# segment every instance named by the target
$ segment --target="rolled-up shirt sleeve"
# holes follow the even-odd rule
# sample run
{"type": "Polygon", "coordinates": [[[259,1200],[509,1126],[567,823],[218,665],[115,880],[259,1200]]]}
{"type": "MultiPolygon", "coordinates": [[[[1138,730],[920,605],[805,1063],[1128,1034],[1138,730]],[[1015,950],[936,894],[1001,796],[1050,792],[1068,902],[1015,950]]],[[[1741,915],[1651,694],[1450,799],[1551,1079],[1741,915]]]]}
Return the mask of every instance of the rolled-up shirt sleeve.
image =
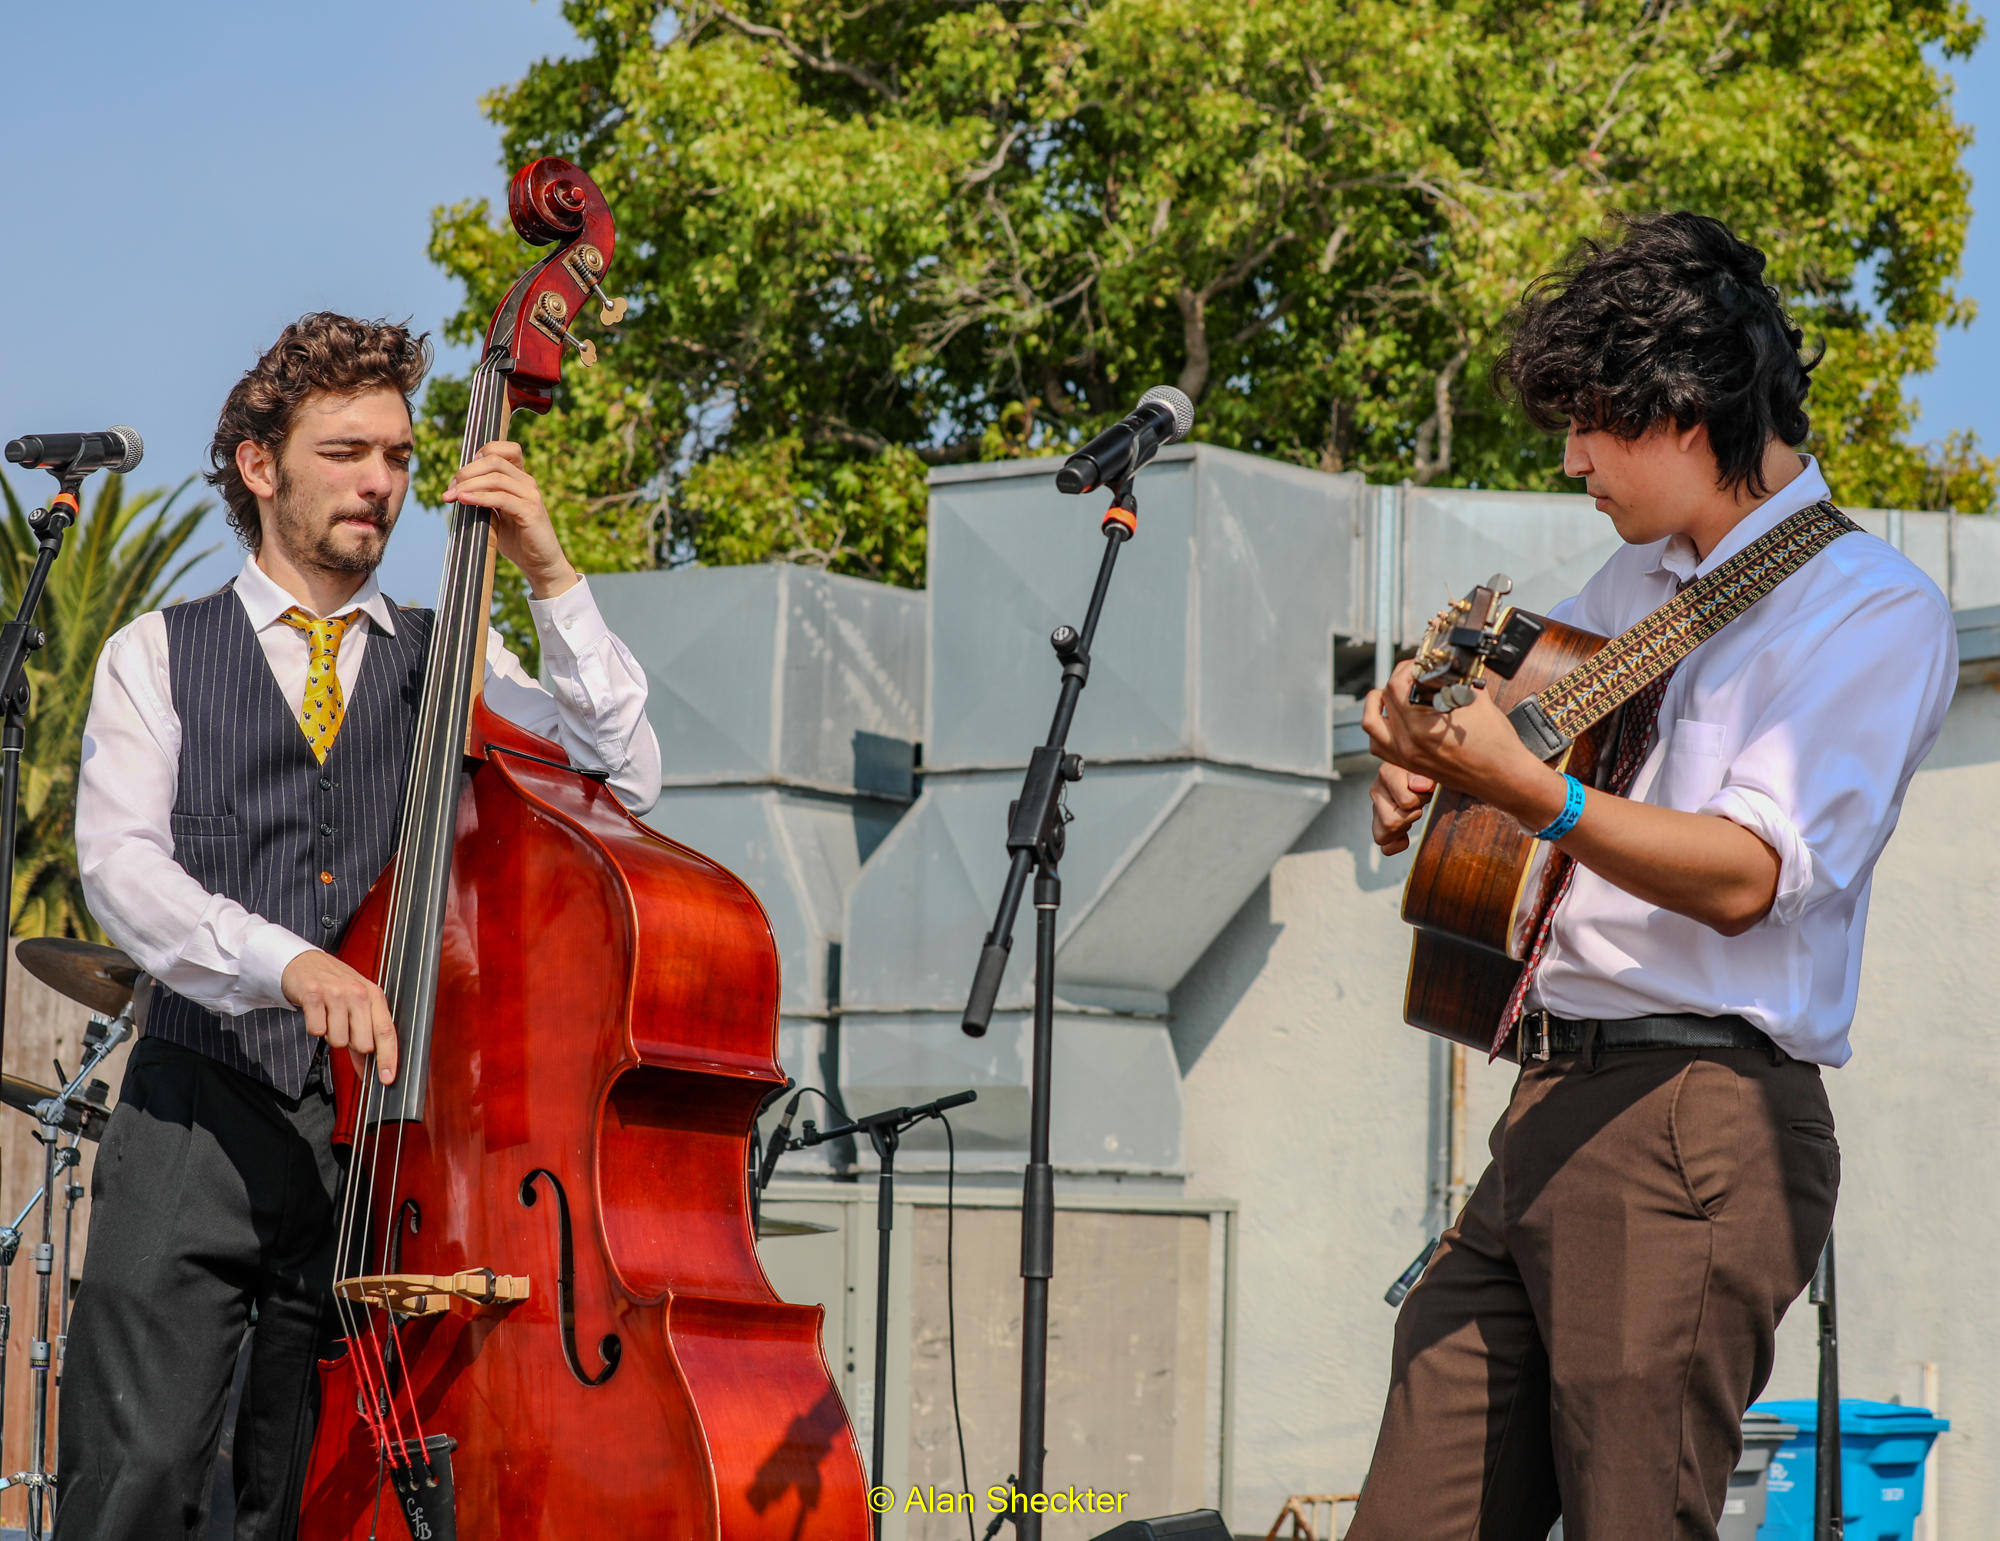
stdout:
{"type": "Polygon", "coordinates": [[[77,795],[76,838],[80,874],[90,911],[108,935],[154,978],[198,1005],[227,1016],[289,1004],[280,983],[287,964],[313,944],[226,897],[209,892],[174,859],[171,817],[177,791],[181,726],[169,703],[164,622],[155,611],[115,635],[99,657],[83,742],[77,795]]]}
{"type": "Polygon", "coordinates": [[[1886,589],[1865,596],[1852,612],[1823,630],[1815,627],[1781,655],[1758,660],[1780,680],[1726,771],[1721,787],[1696,811],[1721,816],[1756,833],[1778,856],[1780,867],[1775,900],[1760,925],[1791,926],[1811,906],[1848,894],[1866,880],[1895,826],[1908,781],[1938,737],[1956,680],[1957,650],[1952,620],[1933,595],[1916,589],[1886,589]]]}
{"type": "Polygon", "coordinates": [[[528,602],[543,656],[546,687],[530,676],[496,631],[489,635],[486,697],[495,710],[519,726],[558,742],[574,765],[607,772],[610,789],[631,812],[643,815],[659,797],[662,755],[646,711],[648,688],[644,669],[627,646],[608,629],[584,578],[567,590],[551,599],[528,602]]]}

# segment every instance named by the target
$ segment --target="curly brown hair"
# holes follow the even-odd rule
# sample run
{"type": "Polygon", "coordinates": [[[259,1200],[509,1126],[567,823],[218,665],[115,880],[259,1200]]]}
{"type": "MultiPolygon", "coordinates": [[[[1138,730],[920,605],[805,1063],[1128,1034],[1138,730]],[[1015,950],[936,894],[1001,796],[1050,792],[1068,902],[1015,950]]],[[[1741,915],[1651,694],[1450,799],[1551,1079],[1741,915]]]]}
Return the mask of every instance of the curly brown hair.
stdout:
{"type": "Polygon", "coordinates": [[[1536,280],[1510,320],[1512,335],[1493,372],[1497,389],[1516,400],[1534,426],[1553,434],[1575,425],[1635,440],[1661,421],[1681,429],[1706,424],[1723,486],[1766,496],[1761,470],[1766,445],[1774,437],[1791,446],[1804,442],[1811,428],[1806,402],[1819,354],[1802,356],[1803,339],[1779,292],[1765,277],[1766,256],[1713,218],[1683,211],[1621,220],[1625,236],[1616,246],[1586,239],[1565,268],[1536,280]]]}
{"type": "Polygon", "coordinates": [[[262,537],[256,496],[245,487],[236,459],[238,445],[251,441],[275,453],[282,446],[305,402],[317,395],[351,396],[373,389],[396,389],[408,405],[432,363],[428,333],[413,336],[407,324],[362,320],[332,312],[316,312],[291,323],[229,393],[209,449],[211,468],[204,479],[222,493],[229,525],[248,550],[258,551],[262,537]]]}

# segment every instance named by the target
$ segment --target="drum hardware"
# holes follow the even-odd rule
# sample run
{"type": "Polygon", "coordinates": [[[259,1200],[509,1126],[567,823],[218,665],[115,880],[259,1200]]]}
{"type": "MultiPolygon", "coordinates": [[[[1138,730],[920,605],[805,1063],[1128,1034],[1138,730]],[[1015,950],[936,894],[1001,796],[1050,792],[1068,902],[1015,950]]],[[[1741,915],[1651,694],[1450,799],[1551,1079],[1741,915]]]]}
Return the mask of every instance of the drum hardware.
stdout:
{"type": "MultiPolygon", "coordinates": [[[[70,1307],[69,1288],[75,1209],[85,1191],[72,1172],[80,1166],[82,1140],[96,1139],[109,1115],[104,1106],[109,1087],[94,1077],[109,1056],[133,1033],[133,990],[127,984],[114,1018],[94,1013],[85,1034],[83,1062],[64,1086],[23,1105],[24,1092],[45,1090],[9,1076],[0,1091],[7,1103],[32,1113],[37,1121],[36,1137],[45,1147],[45,1183],[11,1225],[0,1231],[0,1439],[4,1439],[5,1373],[7,1342],[11,1326],[10,1276],[22,1239],[21,1229],[38,1204],[41,1208],[41,1236],[31,1253],[37,1276],[36,1334],[31,1343],[30,1366],[34,1379],[35,1467],[0,1480],[0,1488],[25,1487],[28,1495],[28,1534],[39,1538],[44,1532],[44,1504],[52,1511],[55,1476],[49,1468],[50,1379],[65,1351],[70,1307]],[[50,1297],[55,1264],[53,1194],[63,1195],[62,1286],[55,1336],[50,1335],[50,1297]]],[[[20,954],[35,946],[46,957],[81,956],[93,969],[104,961],[77,952],[84,947],[102,955],[116,950],[63,942],[61,952],[41,943],[22,943],[20,954]]],[[[64,977],[94,991],[94,999],[109,999],[112,991],[99,987],[97,975],[63,961],[64,977]]],[[[25,956],[24,967],[49,982],[25,956]]]]}
{"type": "Polygon", "coordinates": [[[40,1124],[42,1104],[53,1099],[60,1104],[59,1114],[64,1132],[81,1134],[84,1139],[94,1143],[99,1140],[110,1115],[108,1104],[109,1086],[101,1080],[93,1080],[85,1090],[84,1099],[77,1103],[61,1103],[59,1090],[22,1077],[0,1075],[0,1103],[26,1114],[40,1124]]]}
{"type": "MultiPolygon", "coordinates": [[[[11,1326],[11,1270],[22,1240],[22,1228],[44,1197],[45,1190],[38,1189],[11,1224],[0,1229],[0,1439],[4,1439],[4,1429],[7,1356],[11,1326]]],[[[32,1491],[45,1484],[35,1473],[23,1472],[0,1480],[0,1490],[14,1486],[27,1486],[32,1491]]]]}

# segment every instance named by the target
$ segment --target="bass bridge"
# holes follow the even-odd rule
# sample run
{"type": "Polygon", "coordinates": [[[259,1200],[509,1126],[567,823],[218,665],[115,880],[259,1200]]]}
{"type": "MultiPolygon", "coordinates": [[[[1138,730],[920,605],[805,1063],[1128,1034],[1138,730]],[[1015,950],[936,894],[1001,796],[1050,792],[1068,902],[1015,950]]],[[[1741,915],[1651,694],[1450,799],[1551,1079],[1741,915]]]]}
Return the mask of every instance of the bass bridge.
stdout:
{"type": "Polygon", "coordinates": [[[501,1275],[486,1267],[445,1275],[401,1273],[354,1277],[338,1281],[333,1288],[339,1297],[394,1312],[407,1317],[441,1313],[456,1305],[477,1309],[494,1306],[511,1306],[530,1297],[529,1277],[501,1275]]]}
{"type": "Polygon", "coordinates": [[[1486,673],[1511,680],[1545,630],[1546,623],[1538,617],[1502,604],[1513,588],[1509,576],[1497,573],[1462,599],[1454,599],[1431,621],[1413,659],[1416,675],[1410,694],[1411,703],[1447,711],[1470,704],[1486,673]]]}

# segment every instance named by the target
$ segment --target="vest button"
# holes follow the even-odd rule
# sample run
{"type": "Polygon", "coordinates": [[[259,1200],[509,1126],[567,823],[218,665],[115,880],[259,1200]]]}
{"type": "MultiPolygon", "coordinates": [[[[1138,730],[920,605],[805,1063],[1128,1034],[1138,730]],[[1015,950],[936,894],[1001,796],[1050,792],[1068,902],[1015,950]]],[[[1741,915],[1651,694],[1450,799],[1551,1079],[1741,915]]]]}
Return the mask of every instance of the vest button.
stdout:
{"type": "Polygon", "coordinates": [[[336,924],[335,919],[330,916],[323,916],[321,920],[321,924],[323,928],[330,930],[334,928],[336,924]]]}
{"type": "Polygon", "coordinates": [[[322,790],[331,790],[333,787],[333,783],[330,778],[322,777],[319,781],[319,785],[322,790]]]}
{"type": "Polygon", "coordinates": [[[320,831],[321,835],[331,837],[334,833],[334,829],[331,824],[323,823],[320,827],[320,831]]]}
{"type": "Polygon", "coordinates": [[[322,871],[319,875],[320,881],[324,884],[330,885],[334,880],[333,874],[329,871],[322,871]]]}

